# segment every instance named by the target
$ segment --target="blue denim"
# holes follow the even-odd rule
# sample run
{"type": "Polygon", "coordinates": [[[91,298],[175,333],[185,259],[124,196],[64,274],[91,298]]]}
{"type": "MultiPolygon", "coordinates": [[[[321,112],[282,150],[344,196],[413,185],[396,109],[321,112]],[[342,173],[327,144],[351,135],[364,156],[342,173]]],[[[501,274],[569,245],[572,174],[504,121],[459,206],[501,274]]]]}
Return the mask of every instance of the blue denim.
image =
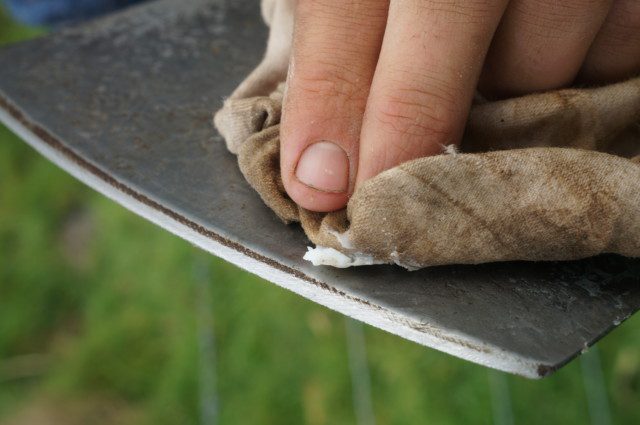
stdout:
{"type": "Polygon", "coordinates": [[[89,18],[135,3],[142,1],[140,0],[4,0],[5,4],[12,15],[17,19],[27,24],[38,25],[54,25],[62,23],[74,22],[89,18]]]}

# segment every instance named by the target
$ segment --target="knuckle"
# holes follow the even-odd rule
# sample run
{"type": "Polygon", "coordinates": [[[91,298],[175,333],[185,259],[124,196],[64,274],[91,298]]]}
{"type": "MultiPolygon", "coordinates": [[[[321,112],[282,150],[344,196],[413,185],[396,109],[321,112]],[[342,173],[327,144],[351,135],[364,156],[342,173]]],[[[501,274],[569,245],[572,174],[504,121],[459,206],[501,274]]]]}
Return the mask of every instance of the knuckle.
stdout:
{"type": "Polygon", "coordinates": [[[345,17],[344,8],[340,3],[333,4],[333,2],[316,0],[297,0],[295,7],[295,16],[297,21],[306,26],[310,21],[315,22],[322,21],[327,19],[334,20],[338,19],[338,22],[342,22],[345,17]]]}
{"type": "MultiPolygon", "coordinates": [[[[432,0],[428,1],[416,2],[417,13],[425,15],[429,15],[438,14],[441,18],[453,23],[457,23],[472,24],[477,23],[482,24],[486,19],[495,14],[498,3],[492,0],[432,0]]],[[[397,0],[396,1],[401,2],[404,0],[397,0]]]]}
{"type": "Polygon", "coordinates": [[[606,0],[569,0],[561,2],[553,0],[534,0],[527,2],[514,2],[514,9],[528,31],[537,36],[546,36],[550,38],[556,38],[583,31],[584,27],[593,24],[602,14],[606,15],[610,2],[606,0]]]}
{"type": "Polygon", "coordinates": [[[328,14],[332,16],[343,17],[348,17],[356,15],[361,15],[371,17],[379,16],[381,12],[385,14],[389,4],[383,1],[360,0],[288,0],[294,1],[295,5],[296,11],[303,15],[328,14]]]}
{"type": "Polygon", "coordinates": [[[304,73],[299,73],[297,86],[302,94],[309,98],[310,96],[331,99],[337,98],[348,101],[354,100],[361,101],[365,99],[368,93],[367,87],[361,83],[362,79],[359,75],[348,69],[337,64],[326,64],[326,63],[304,73]]]}
{"type": "Polygon", "coordinates": [[[376,120],[385,132],[400,134],[406,136],[418,138],[438,143],[447,143],[455,139],[458,131],[458,115],[456,102],[448,96],[444,96],[421,90],[408,89],[394,91],[394,94],[389,94],[382,96],[382,101],[377,103],[374,114],[376,120]]]}
{"type": "Polygon", "coordinates": [[[618,42],[623,43],[631,41],[636,42],[640,41],[640,3],[633,6],[629,5],[624,5],[627,7],[622,7],[619,13],[614,17],[617,18],[610,21],[613,28],[612,32],[618,36],[614,37],[618,42]]]}

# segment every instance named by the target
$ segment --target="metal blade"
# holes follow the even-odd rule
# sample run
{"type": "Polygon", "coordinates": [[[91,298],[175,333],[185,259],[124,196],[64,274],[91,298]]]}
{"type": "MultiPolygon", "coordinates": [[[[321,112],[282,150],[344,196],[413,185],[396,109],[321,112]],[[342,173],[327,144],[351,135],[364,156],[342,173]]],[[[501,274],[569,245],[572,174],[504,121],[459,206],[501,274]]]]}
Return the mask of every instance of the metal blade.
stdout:
{"type": "Polygon", "coordinates": [[[285,226],[266,208],[238,171],[234,156],[228,153],[210,124],[212,112],[221,107],[221,101],[260,60],[266,41],[266,29],[261,22],[257,1],[239,0],[227,1],[185,0],[152,2],[76,28],[69,28],[39,39],[0,50],[0,118],[39,152],[90,186],[142,216],[206,250],[283,287],[337,311],[413,341],[486,366],[530,377],[541,377],[559,368],[640,308],[640,261],[611,256],[561,263],[511,263],[442,267],[409,272],[394,266],[377,266],[343,270],[313,266],[301,259],[309,243],[299,226],[285,226]]]}

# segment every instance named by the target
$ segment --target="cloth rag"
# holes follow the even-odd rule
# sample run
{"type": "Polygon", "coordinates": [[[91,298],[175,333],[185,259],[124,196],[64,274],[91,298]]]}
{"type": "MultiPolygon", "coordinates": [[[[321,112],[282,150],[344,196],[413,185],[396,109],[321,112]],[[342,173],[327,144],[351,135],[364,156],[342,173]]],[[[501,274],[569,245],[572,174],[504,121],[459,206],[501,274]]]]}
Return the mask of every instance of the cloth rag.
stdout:
{"type": "Polygon", "coordinates": [[[612,253],[640,258],[640,77],[602,87],[564,89],[498,101],[484,101],[478,96],[470,112],[460,152],[444,148],[443,154],[409,161],[382,173],[357,188],[344,210],[330,213],[316,213],[301,208],[287,196],[280,177],[279,164],[279,126],[293,23],[293,5],[291,0],[267,0],[262,3],[263,16],[271,28],[265,58],[227,100],[215,116],[214,123],[232,153],[237,155],[240,169],[248,182],[260,195],[266,204],[286,223],[300,222],[309,239],[317,246],[304,256],[315,263],[342,267],[371,264],[394,263],[410,269],[449,264],[473,264],[497,261],[526,260],[573,260],[604,253],[612,253]]]}

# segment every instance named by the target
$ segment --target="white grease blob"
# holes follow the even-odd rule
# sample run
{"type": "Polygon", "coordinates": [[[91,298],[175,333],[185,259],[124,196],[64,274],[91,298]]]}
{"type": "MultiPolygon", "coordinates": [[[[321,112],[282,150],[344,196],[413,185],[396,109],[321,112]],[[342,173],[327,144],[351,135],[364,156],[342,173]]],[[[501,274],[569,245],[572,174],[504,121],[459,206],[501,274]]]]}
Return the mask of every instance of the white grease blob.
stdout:
{"type": "Polygon", "coordinates": [[[317,246],[316,248],[308,247],[303,259],[311,262],[314,266],[325,265],[341,268],[345,268],[355,266],[365,265],[384,264],[384,262],[376,261],[371,255],[359,253],[344,254],[330,247],[317,246]]]}
{"type": "MultiPolygon", "coordinates": [[[[377,260],[371,255],[358,252],[345,254],[333,248],[321,246],[315,248],[307,247],[307,251],[302,258],[310,262],[315,266],[325,265],[340,268],[346,268],[355,266],[385,264],[389,263],[386,261],[381,261],[377,260]]],[[[410,271],[418,270],[421,266],[414,262],[405,260],[404,262],[400,261],[400,256],[395,249],[390,256],[391,260],[397,265],[402,267],[410,271]]]]}
{"type": "MultiPolygon", "coordinates": [[[[307,247],[307,251],[303,257],[305,260],[309,261],[315,266],[325,265],[340,268],[346,268],[354,266],[384,264],[391,262],[375,260],[372,255],[359,252],[355,252],[343,253],[333,248],[321,246],[315,248],[307,247]]],[[[348,230],[343,233],[330,229],[327,232],[334,236],[339,243],[344,249],[353,251],[355,248],[350,239],[348,230]]],[[[410,271],[419,269],[420,265],[412,261],[400,261],[400,255],[395,248],[390,255],[392,262],[410,271]]]]}
{"type": "Polygon", "coordinates": [[[343,248],[349,250],[354,249],[354,247],[351,241],[347,230],[343,233],[340,233],[334,230],[329,229],[328,233],[334,236],[343,248]]]}

